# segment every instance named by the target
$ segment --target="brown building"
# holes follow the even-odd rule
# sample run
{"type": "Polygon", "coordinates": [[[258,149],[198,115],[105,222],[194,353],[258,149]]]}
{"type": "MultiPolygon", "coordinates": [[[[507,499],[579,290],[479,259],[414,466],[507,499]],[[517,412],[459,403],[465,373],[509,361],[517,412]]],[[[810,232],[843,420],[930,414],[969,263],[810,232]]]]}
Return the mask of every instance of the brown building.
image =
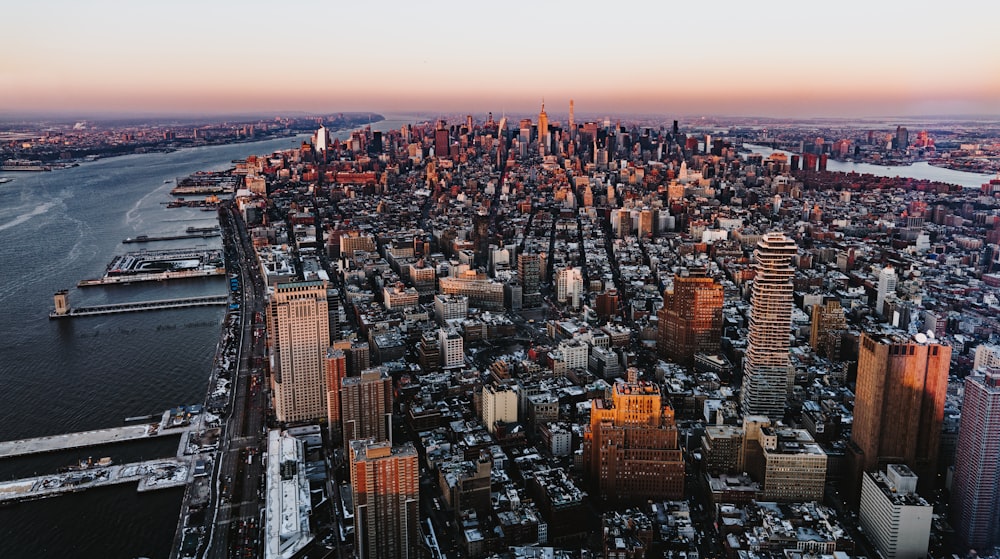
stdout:
{"type": "Polygon", "coordinates": [[[812,310],[810,345],[820,355],[837,361],[842,360],[842,341],[847,328],[844,312],[838,300],[826,301],[823,305],[813,305],[812,310]]]}
{"type": "Polygon", "coordinates": [[[658,330],[657,349],[660,356],[678,363],[692,365],[696,353],[714,354],[719,352],[722,326],[723,287],[713,279],[706,276],[703,271],[692,271],[689,276],[675,276],[672,289],[664,292],[664,305],[658,313],[658,330]]]}
{"type": "Polygon", "coordinates": [[[684,494],[684,464],[678,444],[678,433],[674,419],[674,410],[662,402],[659,387],[645,382],[618,382],[612,388],[611,399],[597,399],[592,402],[591,422],[584,434],[583,454],[585,474],[601,498],[614,501],[646,500],[650,498],[681,499],[684,494]]]}
{"type": "Polygon", "coordinates": [[[352,440],[372,438],[377,441],[388,440],[388,415],[392,410],[392,380],[388,373],[376,368],[363,371],[360,377],[347,377],[341,383],[341,417],[345,446],[349,446],[352,440]]]}
{"type": "Polygon", "coordinates": [[[340,441],[343,434],[341,418],[341,402],[340,395],[342,382],[346,377],[347,370],[346,355],[343,350],[330,347],[327,351],[325,362],[327,417],[329,432],[332,441],[336,443],[340,441]]]}
{"type": "Polygon", "coordinates": [[[881,470],[889,463],[904,463],[916,472],[923,484],[932,483],[935,478],[951,354],[951,347],[934,342],[921,333],[909,339],[900,333],[885,335],[864,333],[860,339],[857,383],[851,444],[847,455],[853,469],[851,473],[855,488],[859,487],[862,472],[881,470]]]}
{"type": "Polygon", "coordinates": [[[355,522],[355,552],[358,557],[370,559],[408,558],[417,557],[421,548],[417,526],[419,519],[419,486],[418,455],[412,444],[393,446],[388,441],[355,440],[349,446],[352,490],[355,522]]]}

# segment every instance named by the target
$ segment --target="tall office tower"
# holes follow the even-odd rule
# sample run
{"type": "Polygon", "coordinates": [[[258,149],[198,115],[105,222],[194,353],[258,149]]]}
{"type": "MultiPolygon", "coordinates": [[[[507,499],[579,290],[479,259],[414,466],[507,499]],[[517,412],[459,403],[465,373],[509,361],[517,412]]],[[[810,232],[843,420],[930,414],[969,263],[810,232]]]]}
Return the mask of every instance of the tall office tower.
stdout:
{"type": "Polygon", "coordinates": [[[693,365],[695,353],[715,354],[719,352],[722,329],[723,287],[713,279],[706,276],[704,269],[694,269],[686,276],[675,276],[672,289],[665,291],[663,307],[658,311],[658,330],[657,349],[660,356],[678,363],[693,365]]]}
{"type": "Polygon", "coordinates": [[[523,307],[530,308],[540,306],[542,301],[540,291],[541,271],[540,258],[537,253],[527,253],[517,255],[518,276],[522,286],[523,307]]]}
{"type": "Polygon", "coordinates": [[[785,401],[790,383],[789,341],[793,300],[793,270],[790,263],[797,250],[795,242],[781,233],[767,233],[759,241],[754,256],[756,273],[751,290],[751,313],[741,395],[741,410],[744,415],[764,415],[775,421],[783,417],[785,401]]]}
{"type": "Polygon", "coordinates": [[[601,498],[613,501],[645,501],[649,499],[678,499],[684,496],[684,464],[678,444],[678,433],[672,408],[663,402],[658,386],[648,382],[617,382],[612,388],[610,399],[596,399],[592,401],[590,425],[585,429],[583,452],[584,470],[588,480],[598,491],[601,498]]]}
{"type": "Polygon", "coordinates": [[[1000,543],[1000,369],[990,368],[981,376],[966,377],[964,402],[962,408],[951,495],[951,512],[952,522],[961,540],[969,546],[984,552],[1000,543]]]}
{"type": "Polygon", "coordinates": [[[878,287],[877,294],[876,311],[879,316],[883,315],[885,301],[888,296],[895,293],[898,277],[895,270],[892,266],[887,266],[878,273],[878,287]]]}
{"type": "Polygon", "coordinates": [[[569,107],[569,130],[570,138],[574,139],[576,135],[576,130],[574,114],[574,100],[570,98],[569,107]]]}
{"type": "Polygon", "coordinates": [[[935,477],[952,347],[929,341],[925,334],[918,334],[911,339],[899,334],[883,335],[864,333],[860,339],[853,427],[848,453],[854,469],[851,480],[856,488],[863,471],[874,471],[889,463],[904,463],[916,472],[923,484],[931,484],[935,477]]]}
{"type": "Polygon", "coordinates": [[[329,338],[331,344],[340,338],[340,314],[341,310],[340,299],[340,292],[337,288],[328,287],[327,292],[328,322],[329,338]]]}
{"type": "Polygon", "coordinates": [[[418,537],[419,507],[419,474],[418,455],[412,443],[396,446],[387,441],[355,440],[350,445],[350,467],[355,523],[355,556],[367,559],[379,559],[412,558],[420,556],[421,545],[418,537]]]}
{"type": "Polygon", "coordinates": [[[838,361],[842,359],[841,348],[843,336],[847,329],[845,313],[838,300],[830,300],[821,305],[812,305],[810,346],[820,355],[838,361]]]}
{"type": "Polygon", "coordinates": [[[859,521],[869,539],[885,559],[923,559],[927,555],[933,511],[933,507],[916,493],[918,477],[904,464],[889,464],[884,472],[866,472],[863,477],[859,516],[859,521]]]}
{"type": "Polygon", "coordinates": [[[268,321],[271,383],[276,419],[280,422],[293,422],[318,420],[326,417],[324,360],[329,342],[329,329],[327,299],[327,285],[325,281],[304,281],[276,285],[268,303],[268,321]]]}
{"type": "Polygon", "coordinates": [[[549,148],[547,141],[549,131],[547,114],[545,111],[544,102],[543,100],[541,107],[538,124],[538,137],[539,145],[542,146],[543,154],[549,154],[549,148]]]}
{"type": "Polygon", "coordinates": [[[496,422],[511,423],[516,423],[518,419],[518,403],[517,394],[512,387],[506,384],[488,384],[483,387],[482,396],[482,420],[490,434],[496,432],[496,422]]]}
{"type": "Polygon", "coordinates": [[[343,381],[347,375],[346,353],[342,350],[331,347],[327,349],[325,362],[326,382],[327,421],[331,441],[340,442],[343,433],[341,418],[341,399],[340,394],[343,381]]]}
{"type": "Polygon", "coordinates": [[[379,441],[390,440],[389,424],[391,419],[393,402],[392,379],[386,371],[375,368],[363,371],[359,377],[348,377],[343,380],[341,386],[341,418],[345,445],[349,445],[351,440],[372,439],[379,441]]]}
{"type": "Polygon", "coordinates": [[[909,147],[908,129],[902,126],[897,126],[895,138],[896,149],[905,150],[909,147]]]}
{"type": "Polygon", "coordinates": [[[435,151],[434,155],[437,157],[446,158],[449,156],[450,145],[449,132],[441,123],[435,131],[434,138],[434,147],[435,151]]]}

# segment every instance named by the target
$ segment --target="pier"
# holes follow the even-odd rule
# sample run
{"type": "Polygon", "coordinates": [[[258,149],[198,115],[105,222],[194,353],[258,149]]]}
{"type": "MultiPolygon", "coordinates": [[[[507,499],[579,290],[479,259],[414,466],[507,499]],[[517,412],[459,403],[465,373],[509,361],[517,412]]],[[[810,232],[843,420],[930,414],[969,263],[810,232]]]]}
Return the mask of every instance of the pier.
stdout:
{"type": "Polygon", "coordinates": [[[130,237],[123,240],[122,242],[126,244],[174,240],[208,238],[219,237],[221,233],[215,232],[204,232],[200,233],[190,233],[174,235],[160,236],[156,236],[140,235],[136,237],[130,237]]]}
{"type": "Polygon", "coordinates": [[[91,306],[71,307],[66,304],[60,305],[58,298],[61,294],[65,298],[65,292],[57,293],[56,308],[48,314],[51,319],[113,314],[193,307],[224,305],[228,303],[228,295],[193,297],[112,304],[91,306]]]}
{"type": "Polygon", "coordinates": [[[168,458],[120,465],[94,466],[78,471],[20,479],[0,483],[0,503],[38,499],[98,487],[131,482],[138,482],[137,490],[141,492],[185,485],[192,475],[189,459],[168,458]]]}
{"type": "Polygon", "coordinates": [[[225,274],[221,249],[184,248],[185,249],[151,251],[143,250],[116,256],[108,266],[102,278],[96,279],[86,279],[79,282],[77,287],[82,287],[140,282],[215,276],[225,274]]]}
{"type": "Polygon", "coordinates": [[[0,459],[86,447],[125,442],[154,437],[179,435],[185,432],[199,429],[203,426],[200,414],[188,423],[178,423],[169,409],[164,413],[162,423],[142,424],[33,438],[0,442],[0,459]]]}

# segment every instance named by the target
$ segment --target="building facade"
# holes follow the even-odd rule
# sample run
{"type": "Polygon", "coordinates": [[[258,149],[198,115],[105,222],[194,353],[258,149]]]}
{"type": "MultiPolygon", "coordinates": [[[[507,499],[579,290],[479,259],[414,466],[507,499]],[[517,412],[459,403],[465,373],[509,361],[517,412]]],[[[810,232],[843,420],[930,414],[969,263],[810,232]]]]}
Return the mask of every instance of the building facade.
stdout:
{"type": "Polygon", "coordinates": [[[900,464],[889,464],[885,472],[866,472],[863,477],[859,513],[859,521],[869,539],[886,559],[922,559],[927,557],[933,511],[933,507],[916,493],[917,477],[907,466],[900,464]]]}
{"type": "Polygon", "coordinates": [[[419,476],[418,455],[412,444],[393,446],[387,441],[355,440],[350,445],[350,460],[355,526],[355,552],[358,557],[370,559],[418,558],[421,545],[418,535],[419,509],[419,476]]]}
{"type": "Polygon", "coordinates": [[[377,441],[384,441],[389,439],[388,425],[393,403],[392,379],[387,372],[377,368],[365,370],[359,377],[348,377],[342,380],[341,397],[341,418],[345,446],[349,446],[351,441],[361,439],[373,439],[377,441]]]}
{"type": "Polygon", "coordinates": [[[965,396],[962,408],[952,490],[952,502],[951,507],[952,523],[961,541],[982,552],[1000,544],[1000,369],[991,368],[984,375],[967,377],[965,384],[965,396]]]}
{"type": "Polygon", "coordinates": [[[681,499],[684,495],[684,464],[678,442],[678,435],[673,409],[664,403],[658,386],[644,382],[618,382],[612,388],[610,399],[596,399],[592,401],[590,424],[584,433],[583,454],[585,475],[600,497],[612,501],[645,501],[649,498],[681,499]]]}
{"type": "Polygon", "coordinates": [[[890,463],[906,463],[926,484],[935,477],[952,347],[930,341],[922,333],[911,338],[900,333],[880,334],[864,333],[860,340],[851,452],[855,470],[852,474],[854,483],[858,484],[862,471],[875,471],[890,463]]]}
{"type": "Polygon", "coordinates": [[[754,252],[755,272],[751,294],[751,314],[741,396],[741,407],[743,415],[764,415],[774,420],[783,418],[786,398],[790,383],[789,341],[793,300],[793,270],[790,263],[797,252],[796,244],[781,233],[767,233],[760,239],[754,252]]]}
{"type": "Polygon", "coordinates": [[[719,353],[722,329],[723,288],[719,283],[699,272],[695,272],[687,276],[675,276],[672,289],[664,292],[664,303],[658,314],[658,328],[657,351],[661,357],[682,364],[693,364],[695,354],[700,353],[714,354],[719,353]]]}
{"type": "Polygon", "coordinates": [[[326,281],[310,281],[276,284],[269,300],[267,318],[269,336],[268,340],[271,371],[271,383],[276,419],[280,422],[296,422],[322,420],[327,416],[326,397],[325,364],[326,350],[329,345],[329,324],[326,281]]]}

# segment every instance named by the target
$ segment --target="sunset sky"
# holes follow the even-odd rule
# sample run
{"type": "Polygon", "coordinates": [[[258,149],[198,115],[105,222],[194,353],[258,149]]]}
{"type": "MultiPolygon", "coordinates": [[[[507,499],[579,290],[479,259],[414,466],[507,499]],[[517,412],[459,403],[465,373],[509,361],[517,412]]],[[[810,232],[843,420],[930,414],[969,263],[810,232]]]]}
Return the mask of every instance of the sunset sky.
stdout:
{"type": "Polygon", "coordinates": [[[343,0],[283,2],[200,0],[164,2],[34,0],[10,3],[4,8],[0,38],[0,114],[102,112],[185,114],[254,112],[425,111],[460,112],[536,111],[542,98],[556,117],[573,97],[579,114],[618,112],[768,116],[857,116],[951,114],[1000,114],[1000,35],[995,31],[997,10],[980,1],[955,1],[937,4],[866,1],[824,2],[619,2],[545,1],[460,2],[428,0],[347,2],[343,0]]]}

